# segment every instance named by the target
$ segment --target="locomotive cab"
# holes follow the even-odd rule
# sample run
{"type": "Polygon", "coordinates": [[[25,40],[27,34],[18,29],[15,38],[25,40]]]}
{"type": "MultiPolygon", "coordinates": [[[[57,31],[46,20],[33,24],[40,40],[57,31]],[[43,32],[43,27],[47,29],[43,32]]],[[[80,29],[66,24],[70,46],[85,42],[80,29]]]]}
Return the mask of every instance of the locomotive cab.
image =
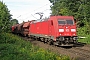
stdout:
{"type": "Polygon", "coordinates": [[[75,43],[77,43],[77,35],[76,31],[77,33],[76,29],[76,25],[74,21],[74,18],[71,16],[58,16],[54,17],[54,18],[53,22],[54,26],[56,33],[55,31],[56,35],[55,33],[56,37],[55,44],[58,45],[65,45],[66,46],[71,45],[75,43]]]}

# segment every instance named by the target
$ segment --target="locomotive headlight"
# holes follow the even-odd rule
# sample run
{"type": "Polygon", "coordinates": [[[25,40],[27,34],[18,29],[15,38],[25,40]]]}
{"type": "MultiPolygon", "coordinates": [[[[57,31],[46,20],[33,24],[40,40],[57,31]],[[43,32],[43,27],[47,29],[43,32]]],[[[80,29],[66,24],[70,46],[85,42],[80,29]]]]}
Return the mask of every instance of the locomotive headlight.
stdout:
{"type": "Polygon", "coordinates": [[[71,29],[71,32],[76,32],[76,29],[71,29]]]}
{"type": "Polygon", "coordinates": [[[64,29],[59,29],[59,32],[64,32],[64,29]]]}

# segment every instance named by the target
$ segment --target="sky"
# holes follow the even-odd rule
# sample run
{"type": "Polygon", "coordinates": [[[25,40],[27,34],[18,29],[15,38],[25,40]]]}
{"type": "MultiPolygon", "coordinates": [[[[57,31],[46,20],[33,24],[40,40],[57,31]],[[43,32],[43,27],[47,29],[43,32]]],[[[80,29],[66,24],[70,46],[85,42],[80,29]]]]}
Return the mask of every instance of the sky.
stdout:
{"type": "Polygon", "coordinates": [[[1,1],[3,1],[7,6],[10,12],[13,16],[11,17],[14,19],[18,19],[19,23],[22,23],[23,21],[34,20],[41,18],[40,17],[38,14],[35,13],[41,12],[45,13],[43,15],[43,19],[45,17],[49,17],[51,12],[50,8],[51,4],[49,1],[50,0],[0,0],[1,1]]]}

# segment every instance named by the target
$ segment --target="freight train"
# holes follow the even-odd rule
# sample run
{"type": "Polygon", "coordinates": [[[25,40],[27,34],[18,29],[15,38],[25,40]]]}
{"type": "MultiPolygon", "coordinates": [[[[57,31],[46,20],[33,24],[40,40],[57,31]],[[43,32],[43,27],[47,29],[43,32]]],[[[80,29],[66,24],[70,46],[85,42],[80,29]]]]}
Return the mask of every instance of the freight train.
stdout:
{"type": "Polygon", "coordinates": [[[34,38],[35,40],[39,40],[49,44],[51,44],[59,46],[73,46],[73,44],[77,43],[77,38],[78,40],[76,26],[74,19],[74,17],[72,16],[51,16],[47,19],[45,19],[33,20],[19,24],[12,26],[12,32],[16,34],[20,34],[27,37],[34,38]]]}

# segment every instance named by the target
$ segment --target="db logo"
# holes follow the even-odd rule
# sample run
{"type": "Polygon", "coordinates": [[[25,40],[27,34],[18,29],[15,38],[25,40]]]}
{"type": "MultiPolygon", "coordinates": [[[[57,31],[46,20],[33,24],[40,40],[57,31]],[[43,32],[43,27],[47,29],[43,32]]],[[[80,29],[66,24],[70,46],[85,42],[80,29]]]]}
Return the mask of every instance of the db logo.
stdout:
{"type": "Polygon", "coordinates": [[[66,32],[69,32],[69,29],[66,29],[66,32]]]}

